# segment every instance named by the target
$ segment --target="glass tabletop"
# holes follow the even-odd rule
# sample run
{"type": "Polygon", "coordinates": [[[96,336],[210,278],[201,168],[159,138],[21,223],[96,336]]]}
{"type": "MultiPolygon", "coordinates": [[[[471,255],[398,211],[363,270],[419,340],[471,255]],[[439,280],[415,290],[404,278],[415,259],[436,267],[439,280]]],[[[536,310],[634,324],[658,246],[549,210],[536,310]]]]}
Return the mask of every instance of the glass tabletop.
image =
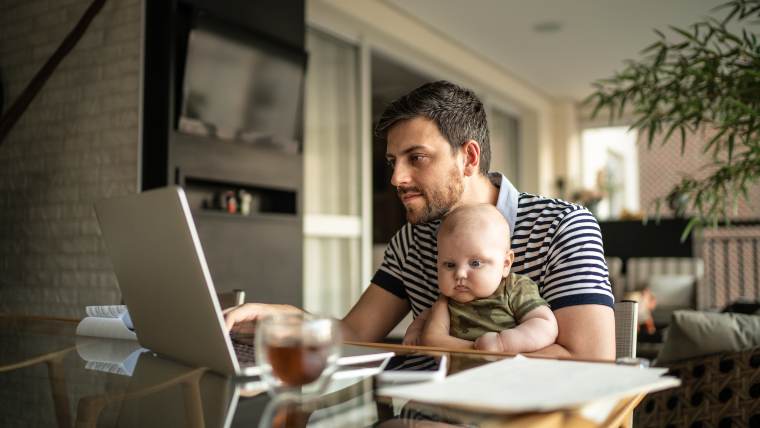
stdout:
{"type": "MultiPolygon", "coordinates": [[[[554,426],[575,425],[578,417],[574,412],[554,412],[550,414],[515,415],[488,415],[382,397],[377,392],[381,381],[377,376],[358,375],[335,378],[321,394],[299,399],[270,396],[259,379],[224,377],[205,368],[187,366],[143,350],[136,341],[99,339],[75,335],[76,323],[72,321],[0,317],[0,419],[4,426],[97,426],[142,427],[203,426],[207,427],[270,426],[282,427],[453,426],[554,426]]],[[[500,357],[452,353],[448,353],[448,375],[483,364],[500,357]]],[[[631,406],[631,401],[620,405],[621,412],[631,406]]],[[[408,350],[398,347],[394,351],[400,355],[408,350]]]]}

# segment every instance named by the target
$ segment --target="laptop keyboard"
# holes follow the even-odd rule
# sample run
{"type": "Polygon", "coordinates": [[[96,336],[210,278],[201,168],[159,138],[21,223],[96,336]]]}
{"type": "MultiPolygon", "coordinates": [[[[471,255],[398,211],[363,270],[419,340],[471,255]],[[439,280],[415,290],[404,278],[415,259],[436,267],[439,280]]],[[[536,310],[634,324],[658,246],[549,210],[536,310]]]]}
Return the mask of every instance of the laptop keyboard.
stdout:
{"type": "Polygon", "coordinates": [[[235,352],[239,363],[255,363],[255,349],[253,345],[244,343],[232,340],[233,348],[235,352]]]}

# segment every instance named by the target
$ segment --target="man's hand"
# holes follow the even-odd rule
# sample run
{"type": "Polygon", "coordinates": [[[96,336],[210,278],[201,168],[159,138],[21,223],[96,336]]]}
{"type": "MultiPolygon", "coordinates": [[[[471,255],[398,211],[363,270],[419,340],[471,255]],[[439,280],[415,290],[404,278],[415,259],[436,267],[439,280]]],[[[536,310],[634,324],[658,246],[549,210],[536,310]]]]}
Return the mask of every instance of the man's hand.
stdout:
{"type": "Polygon", "coordinates": [[[265,316],[278,313],[300,313],[304,311],[291,305],[261,304],[259,303],[248,303],[224,310],[225,325],[228,331],[232,331],[243,334],[254,334],[256,321],[265,316]]]}
{"type": "Polygon", "coordinates": [[[417,346],[421,344],[421,338],[425,325],[430,313],[430,309],[426,309],[420,313],[408,327],[403,339],[402,344],[409,346],[417,346]]]}

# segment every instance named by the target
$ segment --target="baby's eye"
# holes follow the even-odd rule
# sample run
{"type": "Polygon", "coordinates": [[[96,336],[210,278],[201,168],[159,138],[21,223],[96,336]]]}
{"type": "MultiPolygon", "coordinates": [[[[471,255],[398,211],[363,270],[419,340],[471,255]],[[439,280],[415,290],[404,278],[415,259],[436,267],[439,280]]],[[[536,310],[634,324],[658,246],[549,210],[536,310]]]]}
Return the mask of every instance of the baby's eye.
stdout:
{"type": "Polygon", "coordinates": [[[478,268],[481,267],[482,263],[480,260],[475,259],[475,260],[470,261],[470,266],[474,268],[478,268]]]}
{"type": "Polygon", "coordinates": [[[449,269],[453,269],[455,268],[455,264],[452,262],[443,262],[442,264],[444,268],[449,269]]]}

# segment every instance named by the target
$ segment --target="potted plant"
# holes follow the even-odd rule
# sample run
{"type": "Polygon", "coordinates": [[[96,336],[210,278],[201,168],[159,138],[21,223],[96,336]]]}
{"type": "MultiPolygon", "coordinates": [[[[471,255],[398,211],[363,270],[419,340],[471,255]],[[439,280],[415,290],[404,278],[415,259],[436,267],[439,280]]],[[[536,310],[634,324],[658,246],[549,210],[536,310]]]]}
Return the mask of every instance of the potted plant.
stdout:
{"type": "Polygon", "coordinates": [[[687,136],[704,129],[713,133],[700,149],[711,155],[711,162],[704,167],[700,176],[687,175],[667,194],[657,200],[657,213],[662,202],[678,203],[693,216],[684,231],[684,238],[696,227],[728,220],[731,209],[740,197],[748,201],[760,195],[750,195],[747,190],[760,181],[760,47],[755,30],[760,19],[760,0],[733,0],[713,10],[723,14],[722,18],[708,17],[686,28],[671,27],[671,38],[655,29],[659,39],[642,51],[642,58],[626,62],[625,67],[611,77],[594,83],[594,91],[584,102],[594,106],[592,117],[606,110],[612,120],[630,113],[633,117],[632,128],[645,135],[649,149],[657,136],[663,136],[663,144],[680,141],[682,155],[687,148],[687,136]]]}

